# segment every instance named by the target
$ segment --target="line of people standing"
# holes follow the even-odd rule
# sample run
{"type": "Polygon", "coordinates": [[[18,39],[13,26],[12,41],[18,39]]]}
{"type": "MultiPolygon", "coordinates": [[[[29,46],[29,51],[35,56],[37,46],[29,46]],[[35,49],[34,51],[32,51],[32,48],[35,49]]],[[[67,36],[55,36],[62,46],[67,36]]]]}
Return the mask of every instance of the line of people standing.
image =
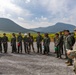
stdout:
{"type": "Polygon", "coordinates": [[[0,51],[2,54],[2,44],[3,42],[4,53],[7,53],[8,43],[8,38],[4,32],[3,37],[0,37],[0,51]]]}
{"type": "MultiPolygon", "coordinates": [[[[28,55],[31,51],[32,49],[35,54],[34,44],[34,40],[33,36],[29,33],[28,34],[24,34],[24,38],[21,33],[21,31],[16,38],[16,36],[14,32],[12,35],[11,42],[10,42],[12,49],[12,53],[23,53],[23,46],[24,44],[24,49],[25,53],[28,53],[28,55]]],[[[38,34],[36,38],[37,49],[37,53],[43,54],[41,53],[45,54],[49,54],[49,53],[50,49],[49,51],[50,40],[50,36],[49,38],[48,33],[44,34],[44,39],[41,35],[39,31],[37,34],[38,34]],[[43,48],[44,46],[44,51],[42,51],[42,46],[43,48]],[[43,40],[43,47],[42,45],[42,39],[43,40]]],[[[4,49],[4,53],[7,53],[8,47],[8,38],[5,32],[3,35],[3,37],[0,37],[0,50],[1,54],[4,49]],[[3,45],[3,50],[2,47],[2,43],[3,45]]]]}
{"type": "Polygon", "coordinates": [[[67,52],[69,50],[73,50],[73,45],[74,47],[75,41],[74,34],[73,33],[71,34],[69,30],[64,30],[63,32],[57,33],[56,32],[54,40],[55,48],[55,53],[57,54],[57,58],[62,58],[62,56],[64,53],[65,51],[65,56],[67,60],[66,64],[68,65],[66,66],[71,66],[73,62],[73,60],[69,58],[68,59],[67,52]],[[63,34],[62,35],[62,33],[63,33],[63,34]]]}

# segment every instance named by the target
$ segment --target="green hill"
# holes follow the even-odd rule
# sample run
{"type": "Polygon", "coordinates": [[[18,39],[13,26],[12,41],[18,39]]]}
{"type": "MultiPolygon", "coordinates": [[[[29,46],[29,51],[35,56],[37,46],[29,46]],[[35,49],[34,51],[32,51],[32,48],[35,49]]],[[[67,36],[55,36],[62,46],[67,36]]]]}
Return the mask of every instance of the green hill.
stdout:
{"type": "Polygon", "coordinates": [[[9,19],[4,18],[0,18],[0,31],[5,32],[23,32],[21,33],[32,32],[30,31],[34,32],[33,31],[22,27],[17,24],[9,19]]]}
{"type": "Polygon", "coordinates": [[[70,24],[60,23],[61,22],[54,24],[56,25],[45,27],[41,27],[33,29],[31,30],[33,30],[46,33],[46,32],[49,33],[55,33],[63,30],[67,30],[65,29],[72,31],[74,30],[75,26],[70,24]]]}

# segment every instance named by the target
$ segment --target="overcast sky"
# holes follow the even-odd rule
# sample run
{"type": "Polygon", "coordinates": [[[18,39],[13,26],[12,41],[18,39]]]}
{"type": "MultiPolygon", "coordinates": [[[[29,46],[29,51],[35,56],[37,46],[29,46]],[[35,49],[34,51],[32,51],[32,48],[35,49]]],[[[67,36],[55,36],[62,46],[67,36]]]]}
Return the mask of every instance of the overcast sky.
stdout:
{"type": "Polygon", "coordinates": [[[0,17],[7,18],[11,19],[12,20],[18,24],[26,28],[30,28],[43,27],[49,26],[53,25],[58,22],[68,23],[71,24],[76,25],[76,0],[0,0],[0,17]]]}

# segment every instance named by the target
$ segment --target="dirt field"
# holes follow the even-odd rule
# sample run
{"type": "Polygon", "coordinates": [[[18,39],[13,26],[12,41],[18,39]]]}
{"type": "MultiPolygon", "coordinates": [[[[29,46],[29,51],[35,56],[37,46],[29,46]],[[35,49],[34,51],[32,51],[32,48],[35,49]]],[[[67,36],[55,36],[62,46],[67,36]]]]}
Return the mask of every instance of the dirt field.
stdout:
{"type": "MultiPolygon", "coordinates": [[[[11,48],[9,43],[8,54],[0,54],[0,75],[75,75],[72,70],[73,70],[73,67],[67,67],[65,63],[66,60],[64,59],[60,59],[56,58],[54,52],[53,54],[54,50],[53,47],[53,43],[51,43],[50,46],[50,50],[51,52],[49,56],[41,55],[33,53],[29,54],[31,55],[25,54],[23,51],[23,54],[12,54],[11,52],[11,48]]],[[[33,46],[35,46],[35,50],[37,50],[36,47],[36,45],[33,46]]]]}

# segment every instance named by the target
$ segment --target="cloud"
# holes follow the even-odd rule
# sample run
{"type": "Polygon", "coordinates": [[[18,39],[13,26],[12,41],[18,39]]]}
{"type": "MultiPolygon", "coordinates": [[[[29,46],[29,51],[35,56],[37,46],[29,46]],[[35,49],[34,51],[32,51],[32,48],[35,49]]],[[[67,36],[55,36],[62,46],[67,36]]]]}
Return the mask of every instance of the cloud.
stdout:
{"type": "Polygon", "coordinates": [[[29,0],[25,0],[25,3],[29,3],[31,1],[29,0]]]}
{"type": "Polygon", "coordinates": [[[35,16],[35,21],[40,22],[44,21],[48,21],[48,18],[41,16],[40,18],[36,17],[35,16]]]}
{"type": "Polygon", "coordinates": [[[24,18],[20,17],[18,17],[18,20],[23,21],[24,21],[24,18]]]}
{"type": "Polygon", "coordinates": [[[5,17],[11,19],[16,22],[20,25],[24,27],[31,28],[41,27],[46,26],[50,26],[58,22],[70,23],[75,25],[76,23],[75,18],[76,20],[76,0],[44,0],[46,1],[42,0],[0,0],[0,17],[5,17]]]}

